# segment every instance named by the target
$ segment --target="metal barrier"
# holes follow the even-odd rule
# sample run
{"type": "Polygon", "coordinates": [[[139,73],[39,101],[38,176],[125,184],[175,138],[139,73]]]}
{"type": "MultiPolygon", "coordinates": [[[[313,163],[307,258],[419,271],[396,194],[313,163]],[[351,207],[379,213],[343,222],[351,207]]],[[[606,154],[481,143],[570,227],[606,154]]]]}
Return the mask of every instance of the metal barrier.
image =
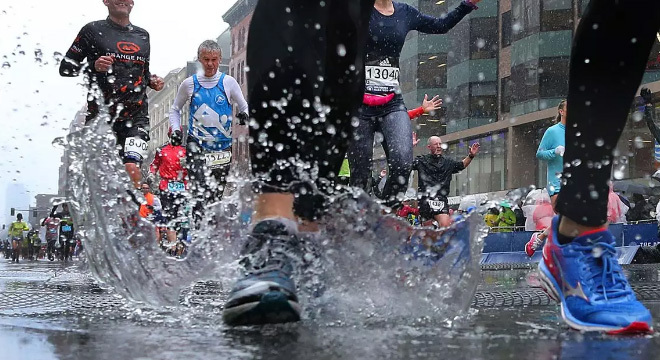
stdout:
{"type": "MultiPolygon", "coordinates": [[[[634,224],[610,224],[609,229],[613,234],[616,239],[616,246],[653,246],[660,243],[658,236],[658,226],[656,221],[645,221],[634,224]]],[[[527,243],[534,232],[530,231],[516,231],[512,232],[491,232],[486,236],[483,253],[494,252],[519,252],[524,251],[525,244],[527,243]]]]}

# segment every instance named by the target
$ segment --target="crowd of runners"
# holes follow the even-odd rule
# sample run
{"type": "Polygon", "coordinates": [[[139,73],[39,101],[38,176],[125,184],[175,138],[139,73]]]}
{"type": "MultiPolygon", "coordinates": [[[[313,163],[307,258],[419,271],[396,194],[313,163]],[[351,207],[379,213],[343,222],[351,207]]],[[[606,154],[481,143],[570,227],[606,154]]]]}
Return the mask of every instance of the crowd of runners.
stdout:
{"type": "Polygon", "coordinates": [[[17,213],[16,218],[2,234],[3,238],[0,241],[0,248],[5,258],[17,263],[22,259],[32,261],[42,259],[53,261],[57,259],[66,262],[73,260],[73,256],[79,256],[83,248],[82,240],[75,231],[73,220],[69,211],[68,204],[63,201],[54,205],[48,216],[41,221],[39,225],[31,228],[29,224],[24,221],[22,213],[17,213]]]}
{"type": "MultiPolygon", "coordinates": [[[[323,233],[318,220],[327,215],[326,200],[342,182],[369,192],[373,188],[371,170],[375,133],[382,134],[388,173],[377,193],[385,207],[403,210],[411,172],[418,172],[419,216],[442,227],[451,225],[447,197],[451,175],[465,169],[479,152],[479,143],[470,144],[468,153],[459,162],[444,156],[441,138],[433,136],[427,140],[428,153],[413,159],[413,148],[417,143],[410,118],[441,106],[439,98],[426,99],[421,108],[409,115],[400,93],[399,58],[407,35],[411,30],[432,34],[445,33],[478,8],[479,0],[464,0],[441,18],[424,15],[412,6],[388,0],[327,0],[320,2],[301,0],[259,1],[252,17],[247,51],[248,79],[247,103],[234,78],[218,71],[221,52],[214,40],[201,43],[196,56],[204,70],[182,81],[170,113],[170,142],[158,150],[146,180],[141,177],[140,166],[147,154],[149,137],[146,89],[162,90],[163,80],[149,71],[149,33],[129,21],[133,0],[105,0],[109,18],[84,25],[60,66],[60,74],[73,77],[84,71],[90,90],[87,121],[99,118],[112,124],[119,151],[134,187],[144,193],[135,196],[141,215],[162,224],[163,237],[172,243],[184,232],[181,224],[189,220],[191,229],[205,226],[207,208],[222,198],[232,157],[232,125],[237,122],[249,125],[252,174],[257,192],[250,234],[244,240],[243,277],[237,281],[224,308],[224,321],[230,325],[299,321],[301,311],[291,270],[304,232],[323,233]],[[180,119],[187,102],[191,112],[189,119],[180,119]],[[157,183],[160,199],[151,193],[150,183],[157,183]],[[183,136],[181,123],[186,121],[187,136],[183,136]]],[[[660,3],[653,0],[591,0],[576,32],[571,56],[568,101],[559,106],[560,123],[549,129],[536,156],[550,162],[548,178],[555,216],[542,237],[546,240],[539,268],[544,289],[562,306],[562,317],[572,328],[616,333],[651,331],[651,313],[636,299],[617,260],[613,236],[607,229],[607,203],[613,150],[620,135],[660,23],[660,3]]]]}

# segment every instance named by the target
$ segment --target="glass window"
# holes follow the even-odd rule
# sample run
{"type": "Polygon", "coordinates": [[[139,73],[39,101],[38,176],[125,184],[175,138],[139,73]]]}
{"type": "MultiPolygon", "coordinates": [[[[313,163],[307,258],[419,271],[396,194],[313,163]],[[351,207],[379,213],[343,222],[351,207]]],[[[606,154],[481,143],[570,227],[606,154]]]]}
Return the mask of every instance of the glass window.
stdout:
{"type": "MultiPolygon", "coordinates": [[[[447,84],[447,54],[442,53],[440,54],[432,54],[428,53],[426,54],[419,54],[418,59],[417,84],[417,88],[446,88],[447,84]]],[[[402,82],[402,89],[404,93],[407,90],[403,88],[404,84],[402,82]]]]}
{"type": "Polygon", "coordinates": [[[453,120],[458,121],[461,119],[467,118],[469,115],[469,107],[466,105],[469,100],[469,96],[470,90],[469,84],[463,84],[454,89],[451,92],[451,96],[447,100],[445,105],[447,108],[449,120],[453,120]]]}
{"type": "Polygon", "coordinates": [[[500,80],[501,84],[501,113],[509,113],[510,109],[512,94],[512,87],[510,77],[505,77],[500,80]]]}
{"type": "Polygon", "coordinates": [[[535,59],[528,62],[514,66],[511,71],[512,97],[512,101],[515,103],[520,103],[532,99],[538,98],[539,94],[538,71],[537,73],[538,61],[539,60],[535,59]]]}
{"type": "Polygon", "coordinates": [[[571,30],[573,27],[573,19],[572,0],[543,0],[542,4],[541,19],[541,31],[548,31],[571,30]]]}
{"type": "Polygon", "coordinates": [[[456,143],[449,144],[446,154],[449,158],[459,161],[463,160],[467,154],[469,145],[475,142],[479,142],[481,146],[480,152],[466,169],[459,173],[454,175],[450,187],[450,196],[491,192],[505,189],[506,167],[506,132],[487,134],[480,138],[471,139],[467,141],[460,141],[456,143]]]}
{"type": "Polygon", "coordinates": [[[496,58],[499,50],[497,42],[498,40],[498,35],[496,31],[497,27],[497,18],[493,17],[485,17],[481,18],[475,18],[470,20],[470,59],[483,59],[496,58]]]}
{"type": "Polygon", "coordinates": [[[568,92],[568,82],[569,58],[543,58],[539,60],[539,67],[538,71],[539,75],[539,89],[541,98],[563,98],[567,96],[568,92]]]}
{"type": "Polygon", "coordinates": [[[467,42],[465,36],[471,32],[470,27],[471,22],[465,21],[461,21],[453,28],[449,37],[450,41],[450,45],[448,55],[448,65],[450,67],[470,59],[470,55],[471,47],[470,42],[467,42]]]}
{"type": "Polygon", "coordinates": [[[240,75],[240,85],[242,86],[244,82],[245,74],[244,68],[245,64],[245,60],[241,61],[240,66],[239,73],[240,71],[239,77],[240,75]]]}
{"type": "MultiPolygon", "coordinates": [[[[614,157],[614,168],[622,170],[622,179],[630,179],[641,178],[655,173],[654,162],[654,138],[649,132],[644,120],[635,121],[641,117],[632,116],[634,112],[638,110],[633,106],[629,118],[617,145],[617,149],[619,156],[614,157]]],[[[622,180],[617,178],[616,180],[622,180]]]]}
{"type": "Polygon", "coordinates": [[[502,36],[501,41],[503,48],[511,45],[512,39],[512,18],[510,10],[502,14],[501,35],[502,36]]]}
{"type": "Polygon", "coordinates": [[[542,0],[542,4],[544,11],[551,10],[561,10],[572,9],[572,0],[542,0]]]}
{"type": "Polygon", "coordinates": [[[419,5],[418,10],[423,14],[436,17],[439,17],[447,13],[447,1],[435,0],[419,0],[419,5]]]}
{"type": "Polygon", "coordinates": [[[470,116],[478,118],[497,118],[497,91],[495,82],[488,82],[486,83],[474,83],[470,84],[471,95],[470,98],[470,116]]]}
{"type": "Polygon", "coordinates": [[[540,5],[538,0],[512,0],[512,19],[513,39],[514,41],[522,39],[530,35],[538,33],[540,29],[540,5]]]}

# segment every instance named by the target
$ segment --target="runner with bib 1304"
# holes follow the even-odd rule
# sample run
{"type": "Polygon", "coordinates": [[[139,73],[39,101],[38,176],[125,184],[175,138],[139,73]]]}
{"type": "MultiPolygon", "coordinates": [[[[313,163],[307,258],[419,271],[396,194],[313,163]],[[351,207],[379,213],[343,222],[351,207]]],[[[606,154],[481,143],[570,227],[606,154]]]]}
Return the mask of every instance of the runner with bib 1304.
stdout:
{"type": "Polygon", "coordinates": [[[350,145],[348,155],[351,171],[350,185],[365,189],[369,189],[369,183],[375,133],[380,132],[383,136],[383,147],[387,155],[388,177],[381,194],[382,198],[389,202],[389,207],[397,204],[397,195],[403,196],[406,192],[413,159],[412,128],[402,97],[399,81],[400,69],[399,59],[407,34],[414,29],[422,33],[440,34],[446,33],[477,7],[478,0],[464,0],[453,10],[438,18],[422,14],[410,5],[390,0],[376,0],[371,15],[369,27],[369,35],[366,46],[365,75],[365,92],[358,125],[354,133],[355,138],[350,145]]]}

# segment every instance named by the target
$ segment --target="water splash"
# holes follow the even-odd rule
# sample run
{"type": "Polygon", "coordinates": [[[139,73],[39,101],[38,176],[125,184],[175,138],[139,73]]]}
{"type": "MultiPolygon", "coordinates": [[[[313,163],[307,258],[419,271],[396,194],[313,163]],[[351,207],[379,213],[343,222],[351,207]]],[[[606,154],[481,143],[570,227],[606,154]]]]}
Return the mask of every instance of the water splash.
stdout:
{"type": "MultiPolygon", "coordinates": [[[[232,267],[228,258],[236,259],[237,252],[231,240],[241,235],[229,236],[233,232],[240,231],[237,227],[225,226],[232,223],[218,220],[216,226],[210,227],[200,234],[183,261],[170,258],[158,247],[153,225],[139,217],[137,205],[129,200],[127,192],[130,182],[119,158],[116,154],[115,139],[108,124],[104,121],[97,120],[88,126],[76,128],[63,142],[67,167],[66,197],[70,200],[73,218],[84,240],[89,268],[96,279],[115,288],[118,293],[130,299],[155,305],[178,304],[180,290],[197,279],[212,278],[226,266],[232,267]],[[210,237],[207,233],[216,234],[210,237]]],[[[221,217],[225,216],[221,209],[214,208],[210,212],[221,217]]]]}
{"type": "Polygon", "coordinates": [[[325,291],[320,297],[310,293],[305,294],[310,305],[307,316],[322,319],[347,323],[366,321],[394,321],[399,318],[406,323],[413,319],[427,318],[442,321],[452,318],[468,309],[478,282],[479,262],[483,241],[486,234],[482,219],[476,212],[447,229],[439,230],[411,226],[402,219],[390,215],[384,216],[381,207],[362,192],[335,200],[330,211],[331,222],[326,225],[325,237],[322,241],[323,253],[323,269],[315,274],[323,284],[325,291]]]}
{"type": "MultiPolygon", "coordinates": [[[[304,266],[299,268],[295,280],[299,285],[306,318],[339,321],[375,321],[379,319],[416,318],[450,319],[468,308],[478,282],[479,260],[485,231],[480,216],[476,213],[444,230],[413,228],[401,219],[383,215],[381,206],[362,192],[350,193],[333,198],[324,225],[323,239],[302,236],[304,266]]],[[[66,195],[70,199],[74,220],[84,240],[89,269],[96,279],[110,286],[126,298],[156,306],[186,304],[182,289],[188,288],[196,281],[207,279],[215,281],[225,294],[239,274],[239,250],[246,233],[251,210],[249,206],[253,197],[249,179],[234,170],[228,178],[232,190],[221,202],[209,206],[204,223],[213,223],[209,227],[197,233],[186,257],[180,260],[170,258],[157,246],[153,225],[138,217],[137,206],[127,198],[130,182],[116,151],[114,135],[105,121],[98,120],[87,126],[78,126],[60,143],[64,146],[67,169],[66,195]]]]}

